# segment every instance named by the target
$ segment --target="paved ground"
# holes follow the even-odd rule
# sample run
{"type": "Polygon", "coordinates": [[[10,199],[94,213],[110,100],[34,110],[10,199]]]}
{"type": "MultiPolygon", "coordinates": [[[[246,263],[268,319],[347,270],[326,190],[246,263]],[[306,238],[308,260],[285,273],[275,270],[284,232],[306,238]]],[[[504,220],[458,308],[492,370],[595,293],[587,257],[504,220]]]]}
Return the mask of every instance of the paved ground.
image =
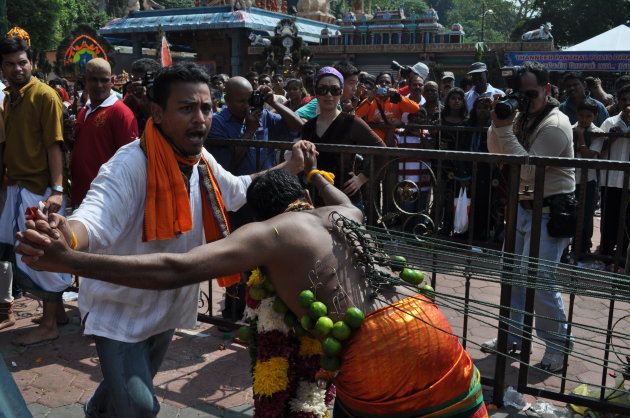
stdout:
{"type": "MultiPolygon", "coordinates": [[[[193,331],[178,330],[161,370],[156,377],[157,394],[162,405],[159,417],[245,417],[253,414],[249,358],[246,348],[231,341],[231,335],[221,332],[214,326],[203,324],[193,331]]],[[[82,403],[93,393],[101,378],[97,355],[91,338],[82,335],[76,302],[67,302],[66,306],[72,319],[70,324],[62,327],[62,336],[55,341],[21,349],[10,344],[10,340],[33,326],[31,319],[41,313],[41,303],[29,298],[17,299],[15,308],[19,319],[15,327],[0,332],[0,350],[34,417],[82,417],[82,403]]],[[[481,353],[476,345],[496,335],[496,323],[471,318],[466,328],[470,339],[468,350],[484,376],[493,376],[494,357],[481,353]]],[[[575,305],[574,319],[605,329],[608,318],[608,305],[600,300],[580,298],[575,305]]],[[[590,362],[571,357],[567,376],[581,382],[594,383],[601,381],[601,368],[590,362]]],[[[471,284],[471,297],[497,303],[499,296],[499,285],[473,280],[471,284]]],[[[462,279],[454,275],[439,275],[437,290],[454,294],[463,294],[462,279]]],[[[559,390],[560,379],[541,372],[532,372],[529,377],[530,384],[559,390]]],[[[456,334],[463,335],[463,318],[461,314],[449,309],[443,309],[456,334]]],[[[518,363],[512,362],[508,367],[506,385],[516,386],[518,363]]],[[[490,411],[494,417],[527,416],[512,409],[490,411]]],[[[602,351],[585,345],[579,350],[600,359],[604,356],[602,351]]],[[[219,311],[218,301],[222,299],[222,291],[214,288],[212,310],[215,314],[219,311]]],[[[628,314],[629,304],[616,304],[617,316],[628,314]]],[[[540,360],[543,351],[537,347],[532,355],[532,365],[540,360]]],[[[575,330],[578,337],[597,339],[597,334],[590,335],[585,331],[575,330]]],[[[579,383],[569,382],[565,391],[573,390],[579,383]]],[[[527,402],[536,403],[535,398],[526,395],[527,402]]]]}

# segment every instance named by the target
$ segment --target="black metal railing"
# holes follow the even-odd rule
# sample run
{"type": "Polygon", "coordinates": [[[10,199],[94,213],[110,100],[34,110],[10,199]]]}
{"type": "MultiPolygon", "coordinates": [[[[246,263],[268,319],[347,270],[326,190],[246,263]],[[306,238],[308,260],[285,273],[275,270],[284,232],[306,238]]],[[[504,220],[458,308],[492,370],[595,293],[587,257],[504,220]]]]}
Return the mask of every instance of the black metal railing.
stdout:
{"type": "MultiPolygon", "coordinates": [[[[625,343],[630,335],[618,330],[630,305],[630,282],[624,273],[606,273],[583,266],[582,222],[578,222],[571,249],[574,256],[567,264],[558,264],[556,260],[539,259],[545,176],[549,167],[573,167],[582,169],[582,180],[586,179],[587,169],[623,172],[623,186],[621,193],[616,250],[613,256],[600,258],[614,267],[624,265],[624,239],[627,234],[625,209],[629,206],[630,162],[531,156],[518,156],[439,149],[440,142],[426,140],[427,148],[418,149],[389,147],[385,148],[342,145],[317,144],[318,151],[338,154],[340,161],[339,184],[344,184],[346,173],[342,158],[347,154],[361,154],[368,165],[369,182],[363,187],[367,225],[377,233],[392,234],[391,246],[395,251],[397,241],[410,239],[400,246],[411,263],[430,271],[432,285],[439,294],[441,274],[462,278],[463,292],[457,303],[462,323],[461,336],[464,346],[473,350],[479,344],[469,332],[470,322],[483,315],[496,321],[497,352],[493,373],[484,375],[482,382],[493,387],[493,402],[502,404],[508,360],[519,361],[517,388],[519,392],[590,407],[594,409],[629,414],[630,406],[609,401],[607,391],[613,388],[608,381],[608,371],[627,372],[630,365],[630,350],[625,343]],[[535,319],[540,317],[533,311],[536,286],[559,290],[568,300],[568,333],[584,334],[572,351],[567,338],[567,346],[562,348],[566,356],[557,391],[531,383],[528,378],[536,367],[530,362],[530,348],[542,342],[533,333],[535,319]],[[398,196],[417,197],[420,187],[406,184],[407,188],[401,185],[396,172],[401,158],[430,163],[429,204],[415,212],[399,210],[402,202],[396,202],[398,196]],[[533,202],[531,236],[527,259],[514,255],[516,248],[520,174],[522,166],[533,166],[535,170],[534,190],[528,191],[533,202]],[[470,189],[471,203],[468,234],[454,234],[449,230],[438,236],[439,223],[445,218],[445,207],[456,191],[465,183],[470,189]],[[577,382],[577,378],[567,375],[569,358],[594,362],[601,366],[601,381],[593,384],[599,391],[599,397],[594,398],[567,393],[567,383],[577,382]],[[509,356],[508,337],[510,333],[511,293],[514,286],[527,287],[521,357],[509,356]],[[499,301],[480,304],[483,295],[474,294],[474,280],[484,280],[500,287],[499,301]],[[605,308],[607,318],[601,326],[588,325],[591,318],[583,318],[581,304],[594,301],[605,308]],[[453,162],[464,164],[470,175],[465,180],[455,179],[449,175],[453,162]],[[546,269],[556,271],[556,282],[545,282],[540,272],[546,269]],[[420,220],[412,227],[395,219],[414,217],[420,220]],[[479,212],[479,195],[487,200],[487,213],[479,212]],[[578,348],[594,351],[585,360],[578,348]],[[474,234],[477,228],[484,228],[484,234],[474,234]],[[487,173],[494,173],[488,182],[487,173]],[[620,361],[610,358],[614,353],[620,361]]],[[[231,140],[208,140],[212,146],[241,146],[287,150],[292,146],[286,142],[265,142],[235,139],[231,140]]],[[[455,133],[455,146],[470,137],[470,132],[481,132],[487,128],[416,126],[437,133],[455,133]]],[[[585,188],[581,188],[578,198],[578,220],[584,216],[585,188]]],[[[445,309],[454,309],[455,303],[445,294],[443,298],[445,309]]],[[[630,134],[615,134],[626,140],[630,134]]],[[[213,322],[213,318],[207,315],[204,319],[213,322]]]]}

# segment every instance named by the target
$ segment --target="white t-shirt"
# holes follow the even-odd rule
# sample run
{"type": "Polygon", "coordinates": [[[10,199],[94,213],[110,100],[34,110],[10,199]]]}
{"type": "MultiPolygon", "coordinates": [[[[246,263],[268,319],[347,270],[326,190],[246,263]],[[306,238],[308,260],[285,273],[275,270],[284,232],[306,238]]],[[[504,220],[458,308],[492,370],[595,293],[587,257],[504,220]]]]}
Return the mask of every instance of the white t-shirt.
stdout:
{"type": "MultiPolygon", "coordinates": [[[[601,159],[609,160],[630,161],[630,139],[626,138],[620,137],[605,150],[601,155],[601,159]]],[[[614,171],[600,170],[600,186],[623,188],[623,181],[624,173],[621,171],[614,171]]],[[[620,114],[615,116],[610,117],[603,122],[600,129],[605,132],[609,132],[614,127],[620,128],[621,132],[625,133],[630,131],[630,126],[624,122],[620,114]]]]}
{"type": "MultiPolygon", "coordinates": [[[[595,151],[600,154],[602,150],[604,142],[603,137],[591,137],[591,143],[588,148],[593,151],[595,151]]],[[[597,178],[595,169],[588,169],[587,178],[587,182],[593,181],[597,178]]],[[[575,176],[576,184],[581,184],[581,169],[576,167],[575,176]]],[[[587,130],[589,132],[604,132],[599,128],[592,122],[591,125],[587,130]]],[[[571,128],[576,128],[578,124],[576,122],[571,128]]]]}
{"type": "MultiPolygon", "coordinates": [[[[202,216],[202,205],[197,166],[192,170],[190,182],[190,199],[193,223],[193,229],[173,239],[142,242],[142,236],[147,182],[146,177],[146,157],[137,140],[120,149],[99,171],[80,207],[68,218],[82,223],[88,231],[89,241],[88,251],[94,253],[118,255],[144,254],[162,252],[183,253],[205,243],[202,216]]],[[[149,290],[135,289],[90,279],[83,279],[79,299],[79,307],[85,322],[85,334],[101,336],[124,342],[138,342],[164,331],[175,328],[192,328],[196,325],[199,284],[171,290],[149,290]]],[[[219,186],[226,209],[236,211],[246,202],[246,191],[251,181],[250,176],[237,177],[222,168],[204,148],[203,153],[210,165],[219,186]]]]}

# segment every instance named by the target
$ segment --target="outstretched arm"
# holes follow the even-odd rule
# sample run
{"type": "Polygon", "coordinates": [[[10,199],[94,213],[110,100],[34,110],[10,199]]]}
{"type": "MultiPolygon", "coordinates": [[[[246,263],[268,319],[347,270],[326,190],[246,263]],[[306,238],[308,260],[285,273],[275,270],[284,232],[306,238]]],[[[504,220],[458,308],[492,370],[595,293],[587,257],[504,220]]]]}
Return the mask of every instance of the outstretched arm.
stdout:
{"type": "Polygon", "coordinates": [[[31,229],[18,233],[17,237],[21,242],[16,248],[16,252],[23,255],[23,261],[29,265],[42,270],[71,273],[129,287],[158,290],[173,289],[214,278],[249,270],[272,261],[281,251],[279,239],[270,223],[264,222],[250,224],[239,229],[224,239],[198,247],[184,254],[169,253],[123,256],[114,256],[90,254],[71,250],[63,237],[55,238],[44,236],[37,230],[31,229]],[[50,244],[44,248],[34,243],[47,239],[50,244]]]}

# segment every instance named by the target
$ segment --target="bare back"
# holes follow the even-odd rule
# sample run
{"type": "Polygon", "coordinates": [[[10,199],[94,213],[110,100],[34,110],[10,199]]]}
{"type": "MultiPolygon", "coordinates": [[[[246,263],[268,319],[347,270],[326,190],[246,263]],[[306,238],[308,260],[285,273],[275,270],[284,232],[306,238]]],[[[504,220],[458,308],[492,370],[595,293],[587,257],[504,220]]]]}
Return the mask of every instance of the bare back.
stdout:
{"type": "Polygon", "coordinates": [[[342,206],[327,206],[309,211],[281,215],[267,221],[273,228],[276,236],[281,242],[277,248],[282,249],[264,266],[279,296],[298,317],[306,313],[306,309],[297,304],[298,295],[302,290],[309,289],[313,290],[317,298],[328,306],[330,317],[334,320],[341,319],[338,314],[344,312],[348,307],[355,306],[367,314],[402,297],[397,293],[403,289],[394,289],[387,294],[380,295],[376,301],[368,296],[374,292],[368,286],[363,273],[343,233],[333,224],[330,214],[336,212],[351,219],[355,213],[342,206]]]}

